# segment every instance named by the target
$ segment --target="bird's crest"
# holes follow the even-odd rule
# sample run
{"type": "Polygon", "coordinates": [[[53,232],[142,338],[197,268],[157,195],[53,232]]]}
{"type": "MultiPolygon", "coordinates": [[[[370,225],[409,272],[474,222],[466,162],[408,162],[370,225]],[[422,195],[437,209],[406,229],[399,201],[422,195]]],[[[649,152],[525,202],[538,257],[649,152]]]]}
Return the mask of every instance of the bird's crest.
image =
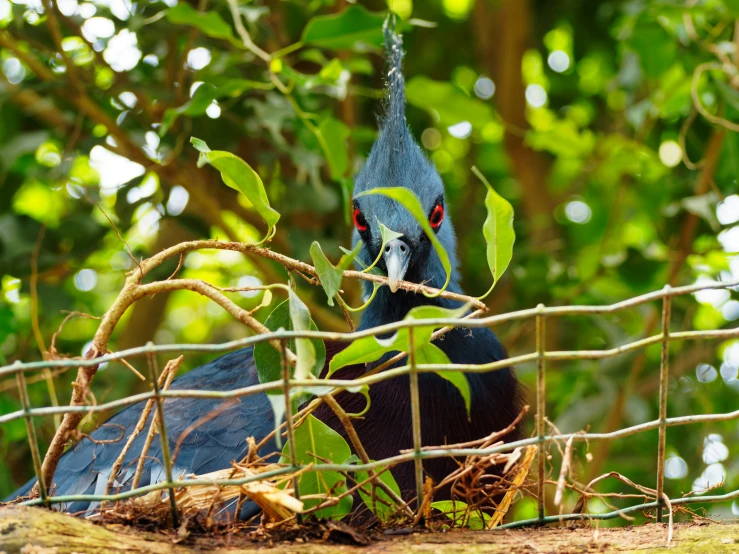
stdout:
{"type": "Polygon", "coordinates": [[[389,127],[398,126],[402,130],[406,128],[405,106],[406,102],[405,93],[405,81],[402,66],[404,54],[402,36],[395,33],[395,18],[392,14],[386,19],[383,27],[387,64],[387,90],[388,94],[386,112],[383,125],[389,127]]]}
{"type": "Polygon", "coordinates": [[[385,112],[380,122],[382,128],[380,135],[373,146],[367,161],[355,180],[355,193],[378,187],[393,187],[402,186],[410,189],[423,201],[431,202],[443,193],[443,184],[435,168],[415,141],[406,123],[406,109],[405,79],[403,73],[403,62],[404,54],[402,37],[395,31],[395,19],[392,14],[384,23],[384,34],[387,62],[387,85],[385,107],[385,112]]]}

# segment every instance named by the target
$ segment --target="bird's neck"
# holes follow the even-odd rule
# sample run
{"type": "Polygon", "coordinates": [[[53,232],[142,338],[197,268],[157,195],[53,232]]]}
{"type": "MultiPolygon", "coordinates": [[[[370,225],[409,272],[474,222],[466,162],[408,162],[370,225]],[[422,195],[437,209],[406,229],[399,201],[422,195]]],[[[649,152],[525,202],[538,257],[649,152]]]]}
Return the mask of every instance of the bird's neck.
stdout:
{"type": "MultiPolygon", "coordinates": [[[[393,294],[388,287],[379,287],[374,299],[364,312],[358,330],[362,330],[401,321],[412,308],[423,305],[433,305],[445,308],[458,308],[462,303],[442,298],[428,298],[420,293],[408,292],[400,289],[393,294]]],[[[451,292],[462,293],[461,288],[453,279],[448,288],[451,292]]]]}

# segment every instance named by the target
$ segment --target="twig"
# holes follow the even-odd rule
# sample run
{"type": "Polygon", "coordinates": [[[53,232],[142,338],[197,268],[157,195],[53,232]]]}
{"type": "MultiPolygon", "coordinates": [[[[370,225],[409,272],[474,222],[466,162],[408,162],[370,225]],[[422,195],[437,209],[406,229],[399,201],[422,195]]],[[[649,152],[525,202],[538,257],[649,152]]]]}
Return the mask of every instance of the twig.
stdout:
{"type": "Polygon", "coordinates": [[[167,281],[172,280],[179,271],[182,266],[184,259],[184,253],[181,253],[179,259],[178,264],[176,268],[170,276],[166,279],[167,281]]]}
{"type": "Polygon", "coordinates": [[[341,296],[338,293],[335,298],[336,298],[337,302],[340,307],[350,329],[353,333],[355,330],[355,326],[350,314],[348,310],[347,311],[347,306],[345,302],[341,296]]]}
{"type": "MultiPolygon", "coordinates": [[[[141,415],[135,427],[112,467],[106,486],[104,494],[109,494],[112,486],[119,472],[125,457],[135,439],[143,429],[154,405],[154,400],[150,399],[145,404],[141,415]]],[[[176,373],[185,356],[180,356],[177,358],[169,361],[166,365],[160,376],[160,386],[168,386],[167,381],[171,382],[171,380],[176,373]]],[[[101,503],[101,508],[105,504],[101,503]]]]}
{"type": "Polygon", "coordinates": [[[713,62],[706,62],[697,66],[693,74],[691,86],[691,95],[694,107],[705,119],[714,124],[734,132],[739,132],[739,124],[730,121],[722,117],[716,116],[707,111],[701,101],[698,92],[698,80],[703,73],[709,70],[717,70],[726,72],[726,69],[720,64],[713,62]]]}
{"type": "Polygon", "coordinates": [[[664,492],[662,495],[666,508],[667,506],[669,516],[668,523],[668,532],[666,546],[668,549],[671,548],[671,544],[673,537],[673,533],[674,529],[673,524],[673,510],[672,505],[669,498],[664,492]]]}
{"type": "MultiPolygon", "coordinates": [[[[62,331],[66,323],[71,319],[75,317],[80,317],[99,320],[103,318],[95,316],[82,312],[74,311],[66,312],[67,314],[57,329],[52,335],[51,343],[49,351],[52,359],[57,357],[56,340],[58,336],[62,331]]],[[[61,313],[65,313],[64,311],[61,313]]]]}
{"type": "Polygon", "coordinates": [[[235,28],[246,48],[268,64],[272,61],[272,56],[257,46],[252,40],[248,32],[244,27],[236,0],[228,0],[229,5],[234,22],[235,28]]]}
{"type": "Polygon", "coordinates": [[[564,489],[565,480],[570,468],[572,455],[573,441],[574,437],[570,437],[567,441],[564,453],[555,495],[554,499],[554,503],[556,506],[560,506],[564,489]]]}
{"type": "MultiPolygon", "coordinates": [[[[140,380],[145,381],[146,379],[141,373],[126,360],[122,358],[121,357],[120,362],[125,366],[140,379],[140,380]]],[[[107,353],[112,353],[109,349],[107,353]]]]}
{"type": "MultiPolygon", "coordinates": [[[[523,417],[529,412],[530,408],[527,404],[512,422],[502,430],[495,431],[491,433],[486,437],[479,439],[462,443],[449,444],[441,446],[422,447],[420,451],[426,451],[444,449],[450,450],[454,449],[473,448],[478,446],[483,448],[498,441],[502,437],[514,430],[516,426],[521,422],[523,417]]],[[[401,454],[414,452],[413,449],[400,450],[401,454]]]]}
{"type": "Polygon", "coordinates": [[[134,264],[139,265],[139,262],[133,254],[132,250],[129,244],[123,237],[118,228],[110,217],[100,205],[100,204],[89,197],[85,191],[84,197],[87,201],[97,207],[98,209],[106,219],[116,233],[120,241],[124,244],[127,253],[134,264]]]}
{"type": "MultiPolygon", "coordinates": [[[[138,489],[148,452],[154,437],[157,432],[159,420],[159,411],[154,416],[150,425],[148,433],[141,451],[133,478],[131,489],[138,489]]],[[[162,390],[168,389],[181,362],[183,357],[177,359],[169,362],[162,373],[162,377],[168,371],[162,390]]],[[[149,401],[154,405],[155,399],[149,401]]]]}

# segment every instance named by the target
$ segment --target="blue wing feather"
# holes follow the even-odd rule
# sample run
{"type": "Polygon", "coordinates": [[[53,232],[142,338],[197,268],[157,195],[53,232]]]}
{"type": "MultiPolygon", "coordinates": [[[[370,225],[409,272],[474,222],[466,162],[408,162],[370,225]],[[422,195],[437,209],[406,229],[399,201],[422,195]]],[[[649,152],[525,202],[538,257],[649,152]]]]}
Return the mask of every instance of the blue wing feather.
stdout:
{"type": "MultiPolygon", "coordinates": [[[[236,399],[169,398],[163,403],[170,449],[173,453],[179,437],[206,415],[226,408],[217,417],[203,422],[188,434],[179,449],[174,465],[174,477],[187,473],[203,474],[229,467],[230,462],[244,457],[248,449],[246,439],[252,435],[258,442],[273,430],[272,410],[266,395],[262,393],[236,399]]],[[[141,416],[145,403],[141,402],[124,409],[65,453],[61,458],[54,477],[54,492],[55,496],[81,494],[103,494],[112,467],[141,416]],[[121,437],[121,427],[125,429],[124,436],[114,443],[94,442],[121,437]]],[[[259,384],[251,348],[246,348],[223,356],[195,369],[172,382],[170,390],[199,389],[226,391],[259,384]]],[[[165,480],[160,437],[156,435],[151,445],[140,485],[144,486],[165,480]]],[[[135,465],[140,455],[147,434],[143,431],[136,438],[126,455],[114,489],[125,490],[130,488],[135,465]]],[[[91,511],[98,503],[76,502],[64,507],[68,511],[91,511]]],[[[27,493],[36,481],[31,480],[14,494],[12,499],[27,493]]],[[[263,456],[277,450],[273,441],[259,451],[263,456]]],[[[151,411],[146,428],[151,424],[155,410],[151,411]]]]}

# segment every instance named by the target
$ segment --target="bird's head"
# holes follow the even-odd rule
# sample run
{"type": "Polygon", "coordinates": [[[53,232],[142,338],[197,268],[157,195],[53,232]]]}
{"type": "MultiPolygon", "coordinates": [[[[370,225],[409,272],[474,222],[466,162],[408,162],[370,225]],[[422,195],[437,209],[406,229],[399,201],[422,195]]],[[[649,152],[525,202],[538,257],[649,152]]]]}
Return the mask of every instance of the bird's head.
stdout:
{"type": "MultiPolygon", "coordinates": [[[[449,255],[456,274],[456,239],[446,208],[443,183],[433,164],[429,161],[414,139],[406,124],[404,80],[402,72],[402,40],[387,22],[385,30],[385,38],[388,60],[387,90],[387,105],[380,135],[374,144],[364,166],[356,177],[353,202],[354,243],[364,242],[359,257],[366,265],[376,259],[382,247],[380,223],[403,236],[386,244],[378,266],[388,274],[391,292],[396,293],[398,281],[403,280],[440,287],[445,283],[446,274],[439,258],[418,221],[398,202],[381,194],[358,196],[369,190],[384,187],[403,187],[412,191],[419,199],[432,229],[449,255]]],[[[453,275],[453,289],[455,285],[457,275],[453,275]]]]}

